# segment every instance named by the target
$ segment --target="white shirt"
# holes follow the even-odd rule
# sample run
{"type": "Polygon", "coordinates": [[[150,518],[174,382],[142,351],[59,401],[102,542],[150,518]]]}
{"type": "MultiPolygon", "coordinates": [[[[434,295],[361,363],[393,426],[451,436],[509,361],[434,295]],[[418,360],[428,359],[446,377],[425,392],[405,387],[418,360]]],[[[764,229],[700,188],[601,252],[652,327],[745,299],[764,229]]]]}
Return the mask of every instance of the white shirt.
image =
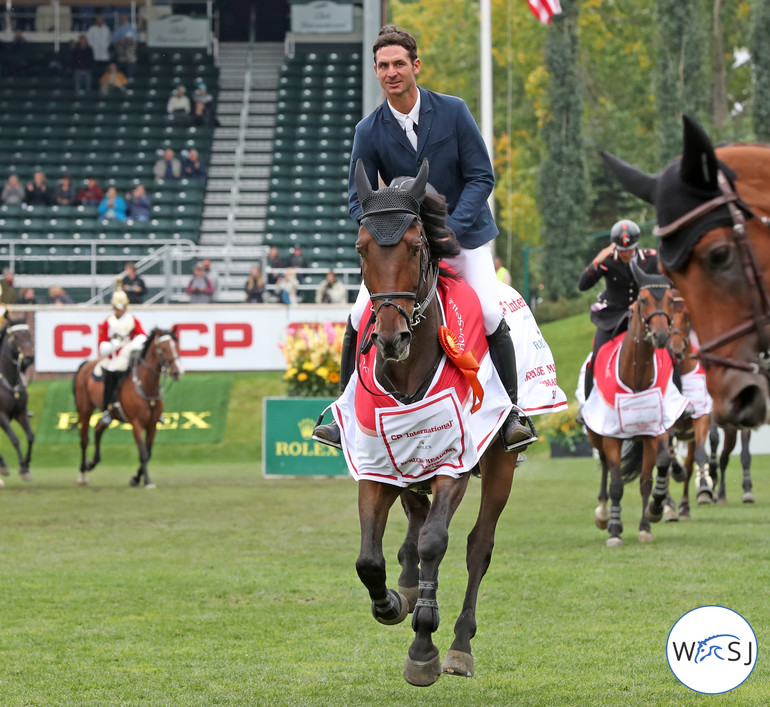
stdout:
{"type": "Polygon", "coordinates": [[[419,116],[421,101],[421,97],[418,91],[417,99],[414,106],[408,114],[401,113],[392,106],[388,100],[388,105],[393,115],[401,127],[406,133],[407,137],[415,150],[417,149],[417,135],[414,131],[414,125],[419,125],[419,116]]]}
{"type": "Polygon", "coordinates": [[[101,26],[94,24],[88,30],[86,34],[87,40],[93,51],[95,61],[110,61],[109,48],[111,41],[111,34],[109,28],[104,24],[101,26]]]}

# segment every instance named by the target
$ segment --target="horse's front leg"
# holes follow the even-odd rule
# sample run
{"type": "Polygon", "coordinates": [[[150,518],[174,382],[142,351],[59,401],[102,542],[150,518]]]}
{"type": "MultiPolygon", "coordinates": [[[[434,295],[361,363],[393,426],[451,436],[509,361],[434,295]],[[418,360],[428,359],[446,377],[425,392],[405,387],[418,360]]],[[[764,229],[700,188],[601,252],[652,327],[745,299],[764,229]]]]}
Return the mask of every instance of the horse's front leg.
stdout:
{"type": "Polygon", "coordinates": [[[695,448],[696,444],[693,442],[688,443],[688,451],[685,463],[685,476],[683,484],[683,492],[678,509],[679,517],[683,519],[687,519],[691,518],[689,498],[689,485],[693,474],[693,470],[695,462],[695,448]]]}
{"type": "Polygon", "coordinates": [[[601,468],[600,489],[598,496],[599,505],[595,508],[594,520],[597,527],[602,530],[607,529],[610,516],[610,512],[608,504],[608,493],[607,489],[608,475],[608,465],[606,456],[603,450],[603,444],[602,437],[589,430],[589,438],[592,444],[599,453],[600,464],[601,468]]]}
{"type": "Polygon", "coordinates": [[[430,508],[430,503],[427,496],[409,491],[401,493],[401,503],[408,520],[408,525],[405,539],[398,552],[398,561],[402,568],[401,574],[398,581],[398,592],[407,599],[410,613],[413,610],[418,597],[419,565],[418,542],[419,533],[424,523],[430,508]]]}
{"type": "Polygon", "coordinates": [[[752,484],[750,471],[751,467],[751,455],[749,447],[751,434],[751,429],[742,429],[740,433],[741,435],[741,452],[740,456],[743,472],[743,482],[742,486],[743,490],[742,499],[742,503],[755,503],[755,497],[752,490],[752,484]]]}
{"type": "Polygon", "coordinates": [[[418,537],[418,550],[420,561],[419,592],[412,619],[412,626],[415,632],[415,637],[409,649],[403,676],[411,685],[426,686],[435,682],[440,676],[442,667],[438,648],[433,644],[432,635],[439,627],[439,615],[437,599],[438,575],[439,566],[447,549],[449,524],[466,490],[470,474],[466,473],[457,479],[447,476],[436,476],[430,481],[434,500],[418,537]]]}
{"type": "Polygon", "coordinates": [[[467,539],[466,560],[468,579],[462,610],[455,624],[454,630],[455,638],[445,657],[442,668],[445,673],[470,677],[474,674],[473,657],[471,651],[471,642],[477,631],[475,611],[480,584],[490,564],[494,543],[497,522],[509,498],[516,462],[516,455],[506,453],[500,445],[490,445],[482,460],[481,501],[478,518],[467,539]]]}
{"type": "Polygon", "coordinates": [[[668,493],[667,483],[671,457],[668,441],[668,435],[665,433],[658,437],[643,437],[643,451],[642,470],[640,480],[640,490],[642,498],[642,515],[639,527],[639,542],[648,542],[654,539],[650,529],[650,522],[659,522],[663,516],[664,506],[668,493]],[[657,473],[654,492],[652,488],[652,472],[657,463],[657,473]],[[653,498],[650,502],[651,491],[653,498]]]}
{"type": "Polygon", "coordinates": [[[31,427],[26,409],[18,418],[19,423],[24,431],[27,441],[27,451],[22,464],[22,478],[25,480],[31,480],[31,475],[29,471],[31,462],[33,445],[34,445],[35,435],[31,427]]]}
{"type": "Polygon", "coordinates": [[[382,542],[389,511],[396,499],[404,491],[400,487],[366,480],[358,482],[358,503],[361,532],[361,546],[359,556],[356,561],[356,569],[360,579],[369,592],[372,603],[371,608],[373,616],[378,622],[389,625],[400,623],[408,615],[408,601],[397,592],[386,587],[386,565],[382,547],[382,542]]]}
{"type": "Polygon", "coordinates": [[[622,440],[610,437],[604,437],[602,446],[606,459],[610,480],[609,487],[610,505],[610,516],[608,526],[609,537],[606,542],[607,547],[618,547],[622,545],[622,537],[623,527],[621,519],[621,504],[624,488],[621,472],[621,458],[622,440]]]}
{"type": "Polygon", "coordinates": [[[149,457],[148,449],[144,437],[143,430],[139,421],[135,418],[132,422],[132,432],[138,451],[140,465],[135,476],[131,477],[129,484],[132,488],[140,485],[143,477],[145,478],[145,484],[147,484],[147,464],[149,457]]]}
{"type": "MultiPolygon", "coordinates": [[[[23,480],[30,481],[31,477],[25,465],[25,459],[22,453],[19,439],[12,427],[10,420],[5,413],[0,416],[0,426],[6,434],[11,442],[17,454],[20,469],[19,472],[23,480]]],[[[3,461],[2,466],[7,472],[7,468],[3,461]]]]}
{"type": "MultiPolygon", "coordinates": [[[[145,488],[150,489],[157,488],[151,480],[149,476],[149,462],[151,458],[154,440],[157,428],[156,429],[157,422],[152,418],[145,432],[145,438],[146,458],[143,467],[143,472],[145,488]]],[[[137,473],[138,474],[142,474],[142,468],[141,466],[137,473]]]]}

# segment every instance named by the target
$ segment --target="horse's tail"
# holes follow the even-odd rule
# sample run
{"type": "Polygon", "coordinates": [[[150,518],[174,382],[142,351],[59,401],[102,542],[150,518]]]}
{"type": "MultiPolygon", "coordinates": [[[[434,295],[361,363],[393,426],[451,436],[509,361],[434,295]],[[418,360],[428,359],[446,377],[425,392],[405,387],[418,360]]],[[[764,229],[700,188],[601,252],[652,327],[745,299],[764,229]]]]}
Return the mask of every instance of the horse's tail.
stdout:
{"type": "Polygon", "coordinates": [[[73,377],[73,394],[76,395],[77,387],[77,382],[79,378],[82,368],[89,362],[86,360],[81,363],[73,377]]]}
{"type": "Polygon", "coordinates": [[[643,445],[642,441],[637,439],[623,440],[621,452],[621,475],[624,483],[630,482],[638,478],[642,469],[643,445]]]}

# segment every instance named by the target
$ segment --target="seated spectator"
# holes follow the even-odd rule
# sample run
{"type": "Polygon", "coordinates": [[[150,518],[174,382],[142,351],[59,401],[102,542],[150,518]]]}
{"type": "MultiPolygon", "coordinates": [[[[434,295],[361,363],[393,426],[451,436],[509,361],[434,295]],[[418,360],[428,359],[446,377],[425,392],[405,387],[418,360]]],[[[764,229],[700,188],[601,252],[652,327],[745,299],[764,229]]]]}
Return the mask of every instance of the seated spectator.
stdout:
{"type": "Polygon", "coordinates": [[[156,162],[153,169],[156,179],[178,179],[181,175],[181,162],[176,158],[172,149],[168,148],[163,153],[163,157],[156,162]]]}
{"type": "Polygon", "coordinates": [[[3,271],[2,291],[0,295],[0,302],[13,305],[17,303],[18,299],[18,293],[14,285],[14,274],[12,270],[6,267],[3,271]]]}
{"type": "Polygon", "coordinates": [[[29,206],[49,206],[55,204],[55,197],[52,191],[48,188],[45,175],[42,171],[38,171],[33,174],[33,181],[27,185],[24,202],[29,206]]]}
{"type": "Polygon", "coordinates": [[[142,304],[147,292],[147,288],[142,277],[136,273],[135,265],[132,261],[125,264],[125,274],[122,279],[122,289],[126,294],[130,304],[142,304]]]}
{"type": "Polygon", "coordinates": [[[49,288],[49,299],[51,304],[59,305],[70,304],[74,303],[72,299],[63,288],[57,285],[54,285],[49,288]]]}
{"type": "Polygon", "coordinates": [[[37,301],[34,289],[32,288],[26,288],[22,293],[22,297],[18,304],[29,305],[33,305],[37,304],[37,301]]]}
{"type": "Polygon", "coordinates": [[[325,280],[321,284],[316,291],[315,298],[315,303],[343,304],[347,302],[347,293],[344,284],[337,278],[336,273],[332,270],[328,270],[325,280]]]}
{"type": "Polygon", "coordinates": [[[247,297],[246,298],[246,303],[263,303],[264,299],[265,281],[262,275],[261,267],[258,264],[251,267],[250,275],[246,282],[245,289],[247,297]]]}
{"type": "Polygon", "coordinates": [[[182,163],[182,177],[190,179],[206,179],[207,175],[207,169],[205,164],[200,158],[196,149],[190,149],[188,155],[182,163]]]}
{"type": "Polygon", "coordinates": [[[76,91],[90,91],[92,84],[92,78],[94,62],[94,55],[85,35],[81,33],[77,42],[70,51],[70,64],[73,71],[76,91]]]}
{"type": "Polygon", "coordinates": [[[207,92],[206,84],[200,83],[193,95],[192,120],[193,124],[198,125],[211,125],[214,121],[214,105],[213,96],[207,92]]]}
{"type": "Polygon", "coordinates": [[[86,187],[80,190],[77,195],[77,202],[82,205],[87,206],[97,206],[101,203],[103,196],[103,191],[95,178],[87,178],[86,187]]]}
{"type": "Polygon", "coordinates": [[[115,29],[112,36],[113,47],[115,51],[118,68],[129,78],[133,77],[135,71],[137,59],[137,31],[135,26],[131,23],[129,14],[120,14],[119,23],[115,29]]]}
{"type": "Polygon", "coordinates": [[[55,195],[55,200],[58,205],[75,205],[77,202],[75,189],[69,174],[64,174],[56,188],[55,195]]]}
{"type": "Polygon", "coordinates": [[[127,194],[128,218],[134,221],[149,221],[151,216],[151,211],[152,205],[150,200],[143,185],[139,184],[134,187],[133,191],[127,194]]]}
{"type": "MultiPolygon", "coordinates": [[[[308,262],[304,255],[301,247],[299,244],[295,244],[288,259],[288,265],[294,268],[308,268],[309,266],[308,262]]],[[[304,275],[298,274],[297,277],[299,282],[303,282],[304,275]]]]}
{"type": "Polygon", "coordinates": [[[279,301],[284,304],[294,304],[298,303],[298,290],[299,282],[296,274],[293,268],[289,267],[284,272],[279,275],[276,283],[279,294],[279,301]]]}
{"type": "Polygon", "coordinates": [[[98,217],[102,220],[111,220],[126,221],[126,203],[124,199],[117,195],[117,189],[113,186],[109,187],[105,196],[99,205],[98,210],[98,217]]]}
{"type": "Polygon", "coordinates": [[[113,62],[109,64],[107,71],[102,76],[100,80],[100,92],[105,93],[116,92],[125,93],[128,80],[125,75],[118,70],[117,64],[113,62]]]}
{"type": "Polygon", "coordinates": [[[209,303],[213,301],[214,286],[210,279],[205,276],[204,269],[202,263],[198,263],[194,266],[193,275],[185,291],[189,296],[189,303],[209,303]]]}
{"type": "Polygon", "coordinates": [[[267,258],[267,263],[271,271],[268,275],[268,284],[276,284],[278,277],[280,273],[278,271],[282,269],[285,265],[276,246],[272,246],[269,251],[267,258]]]}
{"type": "Polygon", "coordinates": [[[25,188],[20,182],[18,176],[15,174],[11,174],[8,179],[4,187],[0,196],[0,201],[6,205],[19,205],[24,201],[25,193],[25,188]]]}
{"type": "Polygon", "coordinates": [[[168,100],[167,105],[167,115],[176,119],[189,120],[191,109],[190,100],[187,96],[185,86],[178,85],[168,100]]]}

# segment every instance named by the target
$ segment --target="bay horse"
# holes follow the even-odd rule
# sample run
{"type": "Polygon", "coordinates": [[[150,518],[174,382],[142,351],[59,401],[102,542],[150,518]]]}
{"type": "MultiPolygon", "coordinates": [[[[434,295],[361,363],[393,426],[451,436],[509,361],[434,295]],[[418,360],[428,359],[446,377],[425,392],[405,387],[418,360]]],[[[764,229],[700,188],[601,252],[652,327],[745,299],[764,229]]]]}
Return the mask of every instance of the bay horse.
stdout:
{"type": "Polygon", "coordinates": [[[691,117],[683,116],[683,154],[654,177],[611,155],[602,153],[605,163],[629,192],[656,206],[660,263],[687,303],[701,347],[698,355],[706,370],[708,389],[714,401],[714,420],[719,424],[751,429],[768,421],[770,381],[770,297],[767,286],[770,275],[770,146],[759,144],[732,144],[714,148],[706,132],[691,117]]]}
{"type": "MultiPolygon", "coordinates": [[[[27,382],[24,375],[25,371],[34,362],[34,348],[30,329],[24,320],[10,320],[0,330],[0,425],[12,443],[18,456],[20,477],[25,481],[31,481],[30,464],[35,435],[29,423],[27,382]],[[17,421],[24,431],[27,441],[26,454],[22,454],[20,441],[11,425],[12,420],[17,421]]],[[[0,454],[0,475],[8,477],[9,471],[4,459],[0,454]]],[[[0,487],[4,486],[4,482],[0,478],[0,487]]]]}
{"type": "Polygon", "coordinates": [[[667,500],[666,520],[676,520],[677,516],[684,519],[690,519],[689,484],[697,464],[696,493],[697,504],[711,503],[714,499],[714,486],[705,446],[709,435],[711,402],[703,389],[702,371],[692,343],[692,321],[686,304],[680,294],[674,290],[674,312],[670,348],[679,364],[682,378],[683,392],[687,396],[688,390],[693,389],[693,398],[698,396],[699,400],[690,400],[696,409],[692,415],[674,425],[669,436],[687,444],[687,455],[684,461],[683,476],[683,494],[677,510],[670,496],[667,500]],[[694,385],[688,386],[689,381],[693,381],[694,385]]]}
{"type": "MultiPolygon", "coordinates": [[[[442,665],[439,650],[431,638],[439,625],[437,594],[439,566],[448,547],[448,526],[468,487],[470,471],[458,476],[436,475],[418,486],[403,487],[366,479],[358,480],[358,504],[361,533],[360,553],[356,561],[357,574],[369,592],[373,617],[386,625],[400,623],[411,611],[414,636],[405,662],[404,677],[411,685],[430,686],[444,673],[469,677],[475,673],[470,643],[477,630],[475,610],[480,583],[490,564],[496,526],[510,493],[518,454],[505,452],[502,444],[490,443],[474,471],[481,475],[481,504],[476,522],[468,537],[466,556],[468,578],[462,610],[454,626],[454,639],[442,665]],[[390,508],[399,498],[408,520],[407,535],[397,554],[401,570],[397,590],[388,587],[382,541],[390,508]]],[[[421,400],[444,354],[438,338],[442,317],[436,291],[439,277],[444,277],[438,261],[459,254],[459,244],[446,226],[447,206],[443,196],[426,192],[428,161],[424,160],[416,179],[407,179],[399,186],[372,190],[360,161],[356,164],[355,183],[362,205],[380,198],[380,207],[370,211],[371,220],[363,217],[355,248],[360,257],[363,281],[371,295],[373,313],[369,323],[369,339],[376,348],[375,369],[378,379],[400,402],[421,400]],[[382,245],[365,224],[377,232],[403,231],[396,242],[382,245]],[[402,204],[410,197],[414,205],[409,213],[402,204]]]]}
{"type": "MultiPolygon", "coordinates": [[[[638,393],[648,390],[655,383],[656,371],[655,350],[665,350],[668,345],[673,314],[673,296],[670,282],[662,275],[645,273],[632,261],[631,268],[639,287],[639,294],[631,309],[630,322],[617,355],[617,379],[631,392],[638,393]]],[[[609,535],[606,543],[609,548],[622,546],[621,502],[624,484],[621,470],[623,438],[603,435],[590,427],[599,425],[592,421],[588,401],[582,413],[591,443],[598,450],[601,467],[599,505],[595,510],[595,523],[601,529],[608,529],[609,535]],[[612,504],[607,508],[608,498],[612,504]]],[[[637,435],[633,439],[642,443],[642,458],[640,478],[640,488],[642,499],[642,515],[639,526],[639,540],[644,543],[653,540],[650,523],[659,521],[663,514],[663,502],[666,496],[666,479],[670,462],[667,431],[657,435],[637,435]],[[657,465],[656,487],[651,501],[653,468],[657,465]]],[[[598,381],[594,385],[594,396],[599,396],[598,381]]]]}
{"type": "Polygon", "coordinates": [[[719,442],[718,425],[712,424],[709,431],[710,451],[710,467],[715,485],[718,480],[716,503],[723,505],[728,504],[726,492],[726,472],[732,452],[735,448],[739,434],[741,441],[740,459],[742,468],[742,503],[755,503],[755,498],[751,476],[751,464],[752,456],[749,448],[751,435],[751,429],[739,429],[733,426],[723,426],[723,445],[717,462],[717,454],[719,442]]]}
{"type": "MultiPolygon", "coordinates": [[[[138,450],[140,465],[135,475],[130,480],[130,486],[139,486],[143,481],[146,488],[156,488],[149,476],[147,468],[156,432],[156,426],[163,412],[163,391],[160,383],[162,375],[167,373],[174,380],[179,380],[184,372],[179,356],[175,331],[155,328],[150,333],[141,351],[133,358],[131,368],[118,384],[118,399],[125,419],[118,422],[130,422],[138,450]]],[[[92,413],[103,406],[103,381],[92,376],[98,360],[83,362],[74,376],[73,387],[80,429],[81,462],[78,483],[86,486],[88,482],[86,473],[92,471],[101,460],[100,448],[102,435],[108,426],[100,418],[95,427],[95,449],[93,458],[87,461],[86,457],[92,413]]]]}

